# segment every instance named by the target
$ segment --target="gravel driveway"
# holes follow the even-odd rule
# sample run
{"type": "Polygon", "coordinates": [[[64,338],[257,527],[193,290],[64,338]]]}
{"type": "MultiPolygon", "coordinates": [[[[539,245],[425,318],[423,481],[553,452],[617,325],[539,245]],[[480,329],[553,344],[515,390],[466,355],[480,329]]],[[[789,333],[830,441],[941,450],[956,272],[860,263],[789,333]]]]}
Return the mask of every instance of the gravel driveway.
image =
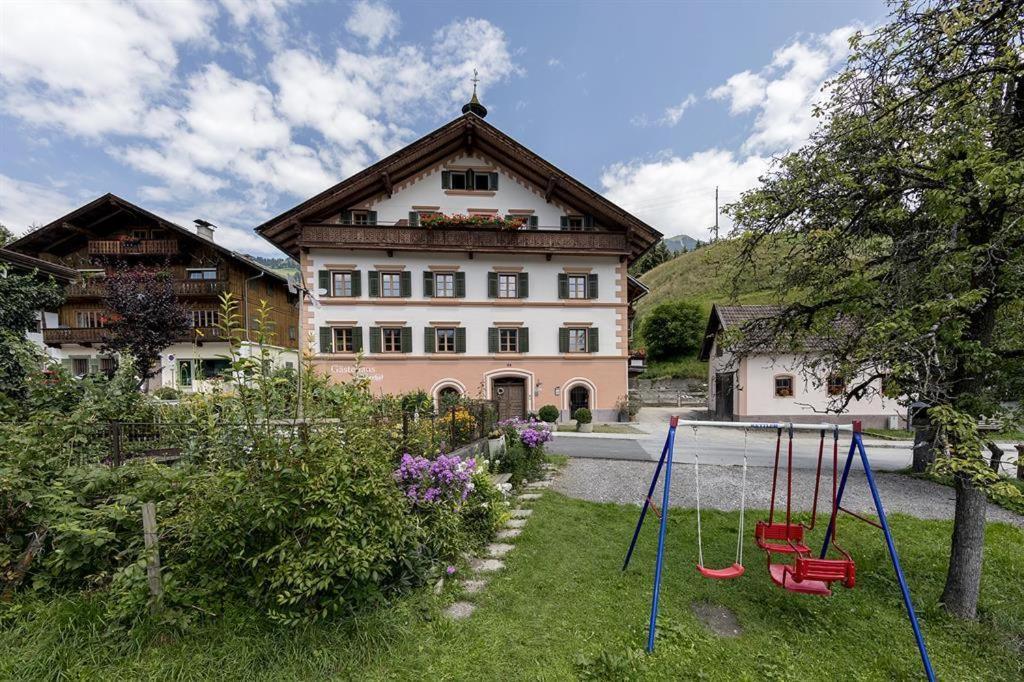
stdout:
{"type": "MultiPolygon", "coordinates": [[[[569,496],[592,501],[641,505],[656,466],[655,462],[572,458],[564,468],[552,488],[569,496]]],[[[924,519],[952,519],[954,511],[954,492],[952,488],[900,474],[876,473],[875,477],[887,514],[900,513],[924,519]]],[[[700,469],[702,507],[730,511],[739,509],[742,467],[702,465],[700,469]]],[[[695,507],[694,472],[693,465],[676,462],[673,467],[671,506],[685,508],[695,507]]],[[[767,509],[770,501],[772,468],[750,467],[747,474],[747,509],[767,509]]],[[[856,512],[873,514],[875,512],[864,472],[851,471],[842,506],[856,512]]],[[[811,510],[814,486],[814,470],[794,470],[794,510],[811,510]]],[[[988,521],[1003,521],[1024,529],[1024,517],[994,505],[988,505],[988,521]]],[[[827,511],[831,488],[831,476],[823,471],[820,511],[827,511]]],[[[780,493],[775,508],[784,510],[785,472],[780,470],[780,493]]],[[[656,500],[660,503],[661,487],[659,483],[656,500]]]]}

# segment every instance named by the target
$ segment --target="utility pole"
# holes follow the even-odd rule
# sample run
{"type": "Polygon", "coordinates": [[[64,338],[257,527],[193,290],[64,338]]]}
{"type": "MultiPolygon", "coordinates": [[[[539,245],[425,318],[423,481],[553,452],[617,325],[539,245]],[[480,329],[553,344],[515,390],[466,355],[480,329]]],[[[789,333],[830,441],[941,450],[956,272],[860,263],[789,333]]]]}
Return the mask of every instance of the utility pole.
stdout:
{"type": "Polygon", "coordinates": [[[714,241],[717,242],[719,238],[719,188],[716,184],[715,191],[715,214],[714,235],[714,241]]]}

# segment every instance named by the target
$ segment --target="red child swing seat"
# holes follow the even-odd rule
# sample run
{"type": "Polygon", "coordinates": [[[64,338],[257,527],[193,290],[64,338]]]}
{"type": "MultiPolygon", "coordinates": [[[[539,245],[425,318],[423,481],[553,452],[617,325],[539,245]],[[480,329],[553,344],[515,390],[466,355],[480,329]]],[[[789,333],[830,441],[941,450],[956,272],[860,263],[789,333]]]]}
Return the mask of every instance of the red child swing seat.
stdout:
{"type": "Polygon", "coordinates": [[[804,542],[805,530],[813,530],[815,522],[825,435],[825,430],[821,431],[811,522],[809,526],[791,522],[792,474],[792,450],[793,432],[790,428],[787,461],[787,485],[786,522],[781,524],[774,523],[774,508],[781,439],[781,428],[778,433],[769,520],[756,523],[755,539],[759,547],[766,552],[769,574],[774,583],[791,592],[821,596],[832,596],[831,583],[840,582],[847,588],[855,587],[855,565],[850,555],[835,543],[836,503],[836,482],[838,462],[838,430],[834,431],[833,458],[833,484],[830,526],[833,530],[832,544],[843,557],[834,559],[812,557],[810,549],[804,542]],[[792,564],[774,563],[773,558],[775,554],[795,556],[792,564]]]}
{"type": "MultiPolygon", "coordinates": [[[[725,580],[738,578],[744,574],[745,570],[742,561],[744,529],[745,499],[747,464],[747,433],[744,429],[744,448],[741,487],[741,500],[735,560],[731,566],[717,569],[709,568],[704,565],[702,542],[699,469],[699,453],[695,451],[695,459],[694,463],[696,496],[698,555],[697,571],[703,576],[710,579],[725,580]]],[[[696,434],[696,426],[693,430],[696,434]]]]}

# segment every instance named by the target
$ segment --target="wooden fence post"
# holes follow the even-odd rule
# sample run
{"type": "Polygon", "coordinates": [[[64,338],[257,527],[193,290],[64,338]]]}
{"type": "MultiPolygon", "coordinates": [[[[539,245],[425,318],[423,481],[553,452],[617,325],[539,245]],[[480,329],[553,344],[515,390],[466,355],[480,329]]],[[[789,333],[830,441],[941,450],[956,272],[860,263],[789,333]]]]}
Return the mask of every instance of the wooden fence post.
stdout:
{"type": "Polygon", "coordinates": [[[1017,452],[1017,479],[1024,480],[1024,443],[1019,443],[1015,445],[1017,452]]]}
{"type": "Polygon", "coordinates": [[[147,579],[152,600],[151,610],[154,614],[161,609],[163,592],[161,573],[155,503],[147,502],[142,504],[142,513],[144,536],[144,542],[147,554],[147,579]]]}

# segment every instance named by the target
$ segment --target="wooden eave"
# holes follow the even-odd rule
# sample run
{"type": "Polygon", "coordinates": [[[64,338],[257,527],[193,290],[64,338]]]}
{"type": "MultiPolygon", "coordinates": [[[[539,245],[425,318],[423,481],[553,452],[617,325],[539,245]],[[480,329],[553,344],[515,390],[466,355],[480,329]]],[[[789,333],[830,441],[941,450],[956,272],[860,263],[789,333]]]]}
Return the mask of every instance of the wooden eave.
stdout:
{"type": "Polygon", "coordinates": [[[545,200],[566,204],[594,215],[597,222],[626,232],[629,241],[628,260],[635,260],[661,237],[659,232],[587,187],[472,113],[467,113],[333,187],[315,196],[256,228],[258,233],[297,259],[302,225],[321,223],[337,212],[382,194],[390,194],[394,186],[464,150],[476,150],[499,161],[511,171],[537,187],[545,188],[545,200]]]}

